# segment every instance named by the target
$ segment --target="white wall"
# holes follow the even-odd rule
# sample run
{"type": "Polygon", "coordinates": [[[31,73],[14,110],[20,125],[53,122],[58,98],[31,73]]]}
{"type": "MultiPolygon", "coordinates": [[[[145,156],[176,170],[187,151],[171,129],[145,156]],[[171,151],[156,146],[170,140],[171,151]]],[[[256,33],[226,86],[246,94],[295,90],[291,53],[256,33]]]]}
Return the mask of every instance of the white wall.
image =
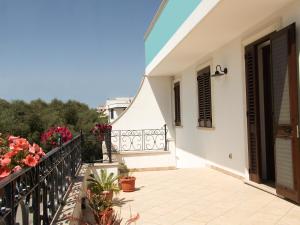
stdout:
{"type": "Polygon", "coordinates": [[[214,53],[211,57],[212,59],[205,63],[196,65],[188,69],[181,74],[181,87],[182,127],[176,128],[176,145],[177,149],[176,154],[178,162],[177,163],[178,167],[195,167],[204,166],[207,160],[231,169],[240,173],[244,172],[245,165],[244,161],[245,147],[246,140],[244,134],[245,129],[244,124],[245,117],[243,88],[242,67],[241,69],[242,61],[240,40],[236,40],[220,50],[214,53]],[[206,66],[211,64],[211,72],[215,72],[215,66],[219,64],[227,67],[229,71],[226,76],[211,78],[212,94],[213,128],[198,128],[198,107],[197,87],[196,72],[206,66]],[[228,158],[230,153],[232,154],[232,159],[228,158]]]}
{"type": "Polygon", "coordinates": [[[172,91],[172,77],[156,77],[152,78],[144,77],[140,89],[131,104],[118,119],[115,120],[112,124],[112,130],[126,130],[157,129],[162,128],[164,124],[167,124],[168,131],[169,153],[162,152],[158,152],[151,154],[148,152],[135,154],[134,152],[123,153],[117,157],[126,163],[129,168],[140,168],[163,167],[174,167],[176,164],[174,143],[172,146],[172,141],[174,137],[174,131],[172,121],[172,103],[171,99],[172,91]]]}
{"type": "Polygon", "coordinates": [[[112,123],[113,130],[140,129],[154,129],[161,128],[165,124],[167,124],[169,129],[172,129],[172,120],[171,97],[172,91],[171,86],[172,81],[171,77],[144,77],[141,87],[131,104],[124,112],[119,118],[112,123]]]}
{"type": "Polygon", "coordinates": [[[182,127],[176,128],[176,155],[178,167],[199,167],[209,164],[216,165],[239,175],[247,177],[248,160],[246,103],[244,61],[244,46],[249,38],[256,35],[263,28],[262,24],[271,24],[278,20],[280,29],[294,22],[297,22],[298,47],[300,43],[300,0],[287,7],[273,15],[265,21],[253,28],[249,28],[248,34],[232,41],[210,55],[204,57],[203,63],[198,63],[175,76],[181,81],[181,98],[182,120],[182,127]],[[208,64],[211,64],[211,69],[214,74],[215,67],[219,64],[228,68],[228,74],[224,76],[212,78],[213,129],[197,128],[198,110],[197,106],[198,102],[197,91],[196,72],[208,64]],[[232,154],[232,159],[228,158],[230,153],[232,154]]]}

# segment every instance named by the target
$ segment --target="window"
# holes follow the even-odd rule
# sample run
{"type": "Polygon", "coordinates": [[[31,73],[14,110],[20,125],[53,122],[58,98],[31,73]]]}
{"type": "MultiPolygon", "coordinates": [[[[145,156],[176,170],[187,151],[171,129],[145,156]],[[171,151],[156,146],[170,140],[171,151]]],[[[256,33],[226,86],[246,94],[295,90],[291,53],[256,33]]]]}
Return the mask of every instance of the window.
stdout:
{"type": "Polygon", "coordinates": [[[114,111],[113,107],[110,111],[110,115],[111,119],[114,119],[114,111]]]}
{"type": "Polygon", "coordinates": [[[176,126],[180,126],[181,124],[181,118],[180,101],[180,83],[178,82],[174,84],[174,91],[175,107],[175,124],[176,126]]]}
{"type": "Polygon", "coordinates": [[[199,111],[198,120],[198,126],[201,127],[206,127],[211,128],[212,126],[212,116],[211,95],[211,90],[210,67],[207,67],[203,69],[199,71],[198,71],[197,75],[198,93],[198,113],[199,111]]]}

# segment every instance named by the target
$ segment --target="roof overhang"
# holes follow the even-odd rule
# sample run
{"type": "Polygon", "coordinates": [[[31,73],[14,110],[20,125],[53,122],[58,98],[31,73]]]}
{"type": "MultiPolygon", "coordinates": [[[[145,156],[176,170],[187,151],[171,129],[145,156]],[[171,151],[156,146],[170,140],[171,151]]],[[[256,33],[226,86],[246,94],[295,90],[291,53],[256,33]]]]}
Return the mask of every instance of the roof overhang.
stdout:
{"type": "Polygon", "coordinates": [[[296,0],[203,0],[190,16],[181,26],[160,51],[146,68],[146,75],[151,76],[169,76],[177,74],[223,46],[236,38],[241,37],[258,25],[265,21],[281,9],[296,0]]]}

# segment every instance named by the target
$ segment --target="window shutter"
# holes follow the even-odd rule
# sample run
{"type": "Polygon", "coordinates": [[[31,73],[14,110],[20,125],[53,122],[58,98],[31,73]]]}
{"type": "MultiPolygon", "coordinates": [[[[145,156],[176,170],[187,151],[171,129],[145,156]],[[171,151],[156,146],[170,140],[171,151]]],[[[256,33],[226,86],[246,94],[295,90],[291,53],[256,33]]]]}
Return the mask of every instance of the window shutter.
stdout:
{"type": "Polygon", "coordinates": [[[208,67],[197,73],[198,93],[198,112],[199,110],[198,125],[201,127],[212,127],[212,117],[211,96],[211,91],[210,72],[210,68],[208,67]]]}
{"type": "Polygon", "coordinates": [[[258,164],[259,156],[259,148],[258,139],[259,129],[258,124],[259,118],[259,114],[257,113],[258,109],[258,92],[256,64],[256,58],[255,45],[250,45],[245,48],[245,63],[246,81],[247,103],[247,120],[248,134],[249,170],[250,180],[260,183],[259,174],[259,162],[258,164]]]}
{"type": "Polygon", "coordinates": [[[180,100],[180,83],[178,82],[174,84],[174,88],[175,102],[175,124],[176,126],[180,126],[181,124],[181,117],[180,100]]]}

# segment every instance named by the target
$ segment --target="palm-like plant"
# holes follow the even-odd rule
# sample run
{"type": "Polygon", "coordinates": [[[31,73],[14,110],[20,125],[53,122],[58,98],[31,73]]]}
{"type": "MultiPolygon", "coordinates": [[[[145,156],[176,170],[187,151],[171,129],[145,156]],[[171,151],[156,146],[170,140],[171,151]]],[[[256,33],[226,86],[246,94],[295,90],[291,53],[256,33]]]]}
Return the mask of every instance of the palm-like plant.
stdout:
{"type": "Polygon", "coordinates": [[[108,174],[107,171],[108,170],[102,169],[100,171],[100,177],[97,173],[95,169],[93,169],[93,174],[91,174],[87,180],[88,182],[88,189],[90,189],[92,193],[96,194],[100,194],[104,192],[112,192],[117,194],[120,190],[117,183],[118,177],[119,176],[115,176],[112,172],[108,174]]]}

